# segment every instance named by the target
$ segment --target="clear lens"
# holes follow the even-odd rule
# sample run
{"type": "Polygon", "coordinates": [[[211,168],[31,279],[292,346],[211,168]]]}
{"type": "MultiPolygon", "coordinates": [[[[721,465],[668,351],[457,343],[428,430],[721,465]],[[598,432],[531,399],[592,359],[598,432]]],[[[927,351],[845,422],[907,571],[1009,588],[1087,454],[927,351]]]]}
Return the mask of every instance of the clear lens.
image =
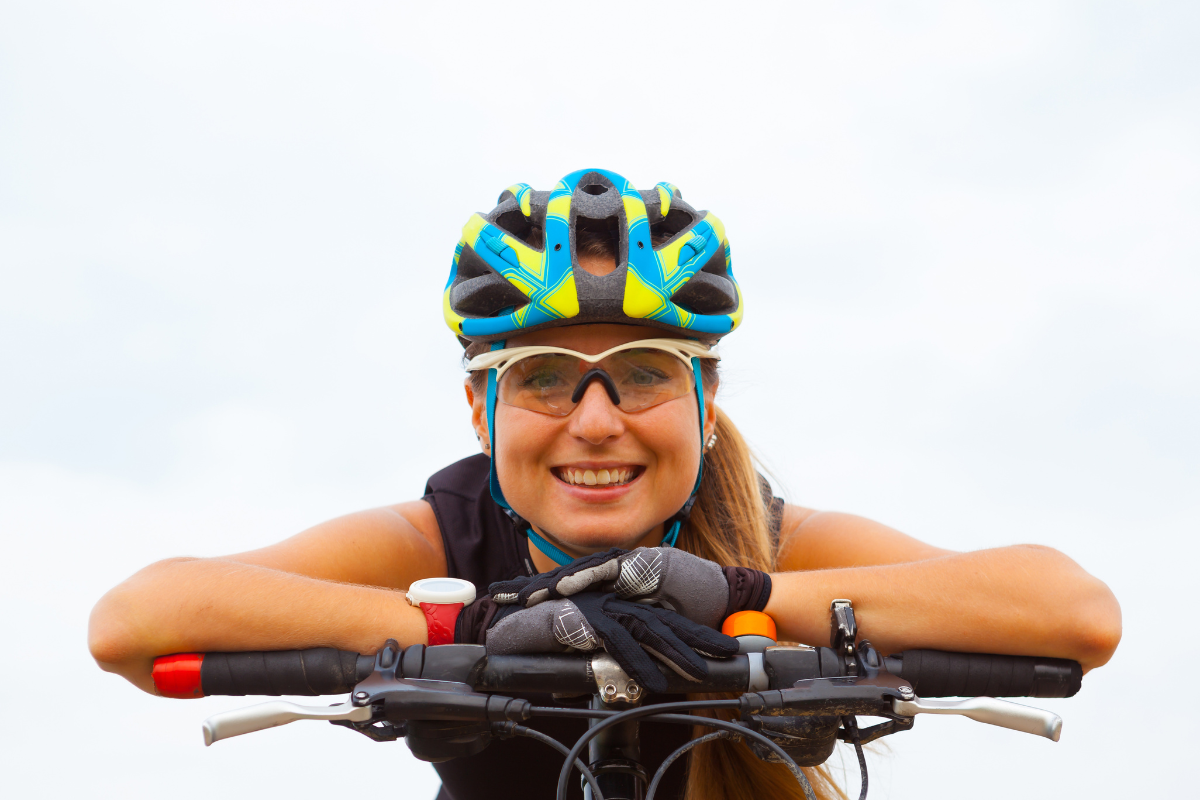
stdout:
{"type": "Polygon", "coordinates": [[[506,404],[542,413],[562,416],[571,413],[575,405],[570,399],[583,375],[593,368],[600,368],[611,377],[621,399],[620,410],[630,413],[643,410],[690,393],[694,387],[694,377],[691,367],[673,354],[651,348],[639,348],[617,352],[594,365],[575,356],[558,353],[534,355],[512,364],[501,378],[498,388],[498,399],[506,404]]]}

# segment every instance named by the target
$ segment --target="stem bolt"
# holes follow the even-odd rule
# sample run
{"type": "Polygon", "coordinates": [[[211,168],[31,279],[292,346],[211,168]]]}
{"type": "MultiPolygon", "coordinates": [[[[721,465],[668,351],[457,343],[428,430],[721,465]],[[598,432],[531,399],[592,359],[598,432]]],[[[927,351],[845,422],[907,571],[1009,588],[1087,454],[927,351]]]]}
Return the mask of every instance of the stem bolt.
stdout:
{"type": "Polygon", "coordinates": [[[905,700],[911,700],[915,696],[912,687],[907,685],[901,685],[898,690],[901,696],[905,700]]]}
{"type": "Polygon", "coordinates": [[[615,695],[617,691],[616,686],[610,683],[606,685],[603,689],[603,694],[607,697],[611,697],[615,695]]]}
{"type": "Polygon", "coordinates": [[[360,701],[364,701],[368,699],[369,695],[366,691],[359,691],[354,694],[354,699],[360,701]]]}
{"type": "Polygon", "coordinates": [[[631,699],[637,697],[641,691],[640,686],[633,682],[629,682],[626,687],[626,693],[631,699]]]}

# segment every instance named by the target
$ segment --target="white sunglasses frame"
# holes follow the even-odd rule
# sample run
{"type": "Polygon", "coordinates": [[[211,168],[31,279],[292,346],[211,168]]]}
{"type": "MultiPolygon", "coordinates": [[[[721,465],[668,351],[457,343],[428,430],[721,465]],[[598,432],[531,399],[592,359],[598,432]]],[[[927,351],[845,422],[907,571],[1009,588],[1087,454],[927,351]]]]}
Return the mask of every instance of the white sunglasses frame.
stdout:
{"type": "Polygon", "coordinates": [[[527,357],[544,354],[559,353],[574,356],[592,365],[617,352],[634,349],[658,349],[674,355],[691,368],[692,357],[720,360],[720,356],[707,345],[685,339],[657,338],[632,341],[609,349],[596,355],[589,355],[565,348],[550,346],[531,345],[485,352],[472,358],[465,368],[471,372],[496,368],[497,383],[508,368],[527,357]]]}

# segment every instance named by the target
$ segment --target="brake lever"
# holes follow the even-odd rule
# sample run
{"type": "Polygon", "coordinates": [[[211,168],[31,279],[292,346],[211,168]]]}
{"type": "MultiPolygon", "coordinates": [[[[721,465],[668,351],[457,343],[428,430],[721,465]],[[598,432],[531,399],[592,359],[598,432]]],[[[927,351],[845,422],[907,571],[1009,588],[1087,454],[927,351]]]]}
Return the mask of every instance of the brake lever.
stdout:
{"type": "Polygon", "coordinates": [[[962,715],[980,722],[1040,736],[1058,742],[1061,734],[1062,719],[1052,712],[984,696],[962,700],[931,700],[917,697],[911,700],[893,699],[893,711],[898,715],[910,718],[920,713],[962,715]]]}
{"type": "Polygon", "coordinates": [[[209,717],[203,724],[205,744],[209,746],[216,741],[305,719],[336,721],[365,722],[372,720],[373,712],[371,706],[357,706],[347,703],[324,707],[302,706],[284,701],[274,701],[225,712],[209,717]]]}

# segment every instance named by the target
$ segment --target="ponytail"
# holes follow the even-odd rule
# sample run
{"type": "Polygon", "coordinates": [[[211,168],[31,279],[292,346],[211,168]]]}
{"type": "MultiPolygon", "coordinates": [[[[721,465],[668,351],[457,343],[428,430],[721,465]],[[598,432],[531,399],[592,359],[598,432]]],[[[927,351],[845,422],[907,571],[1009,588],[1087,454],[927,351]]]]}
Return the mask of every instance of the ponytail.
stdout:
{"type": "MultiPolygon", "coordinates": [[[[692,513],[677,542],[677,547],[724,566],[743,566],[770,572],[775,570],[778,545],[770,527],[769,514],[749,447],[730,419],[714,405],[717,439],[712,449],[705,453],[704,473],[692,513]]],[[[774,798],[801,800],[805,794],[785,764],[760,761],[745,743],[719,739],[696,746],[690,753],[685,800],[756,800],[774,798]]],[[[803,769],[819,800],[845,799],[824,765],[803,769]]],[[[716,379],[715,362],[712,369],[704,371],[705,384],[716,379]]],[[[697,725],[692,737],[709,733],[713,729],[697,725]]],[[[695,700],[719,695],[694,695],[695,700]]]]}

